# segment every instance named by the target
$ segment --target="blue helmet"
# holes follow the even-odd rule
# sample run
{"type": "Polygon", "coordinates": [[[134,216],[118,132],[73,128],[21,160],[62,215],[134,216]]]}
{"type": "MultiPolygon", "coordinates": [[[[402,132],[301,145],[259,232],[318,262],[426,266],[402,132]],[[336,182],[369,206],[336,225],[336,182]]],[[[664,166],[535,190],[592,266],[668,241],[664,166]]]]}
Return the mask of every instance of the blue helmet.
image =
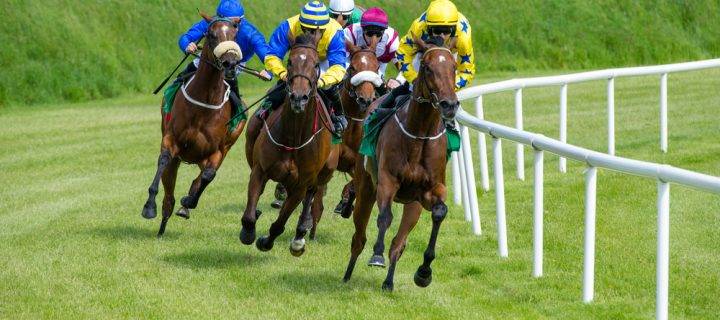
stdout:
{"type": "Polygon", "coordinates": [[[244,18],[244,8],[240,2],[240,0],[221,0],[216,10],[216,14],[221,17],[235,17],[244,18]]]}

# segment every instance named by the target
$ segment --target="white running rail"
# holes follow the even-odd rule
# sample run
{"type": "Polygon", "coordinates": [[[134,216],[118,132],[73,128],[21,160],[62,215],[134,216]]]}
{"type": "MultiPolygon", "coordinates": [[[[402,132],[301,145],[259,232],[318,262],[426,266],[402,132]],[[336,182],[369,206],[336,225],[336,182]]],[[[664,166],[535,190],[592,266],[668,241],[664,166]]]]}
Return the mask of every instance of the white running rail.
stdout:
{"type": "MultiPolygon", "coordinates": [[[[535,151],[533,254],[533,276],[540,277],[543,272],[543,155],[544,151],[585,163],[587,167],[585,174],[585,226],[583,292],[583,302],[588,303],[594,299],[595,223],[597,168],[603,168],[654,179],[658,181],[658,195],[657,202],[658,214],[656,319],[667,319],[668,313],[669,238],[669,183],[675,183],[704,190],[716,194],[720,193],[720,178],[677,168],[671,166],[623,158],[578,147],[540,135],[500,125],[474,117],[461,109],[456,118],[461,125],[463,154],[459,158],[462,162],[461,169],[473,168],[468,132],[470,128],[489,135],[493,141],[497,210],[499,256],[508,257],[505,218],[504,187],[502,160],[501,138],[532,147],[535,151]]],[[[470,185],[475,185],[474,171],[469,170],[461,172],[463,191],[463,195],[466,213],[470,212],[474,233],[479,234],[480,221],[477,204],[477,193],[468,191],[470,185]]]]}
{"type": "MultiPolygon", "coordinates": [[[[482,99],[483,95],[507,91],[515,91],[515,128],[522,130],[523,126],[522,105],[522,89],[527,88],[553,86],[560,86],[560,103],[559,140],[567,143],[567,84],[601,80],[607,80],[608,152],[611,156],[615,154],[615,119],[614,79],[621,77],[628,77],[654,75],[660,75],[660,148],[662,152],[667,152],[668,146],[668,136],[667,77],[669,73],[697,70],[720,67],[720,59],[711,59],[711,60],[652,66],[610,69],[555,76],[515,79],[471,87],[458,92],[458,99],[463,100],[476,98],[476,116],[483,120],[483,106],[482,99]]],[[[487,158],[484,135],[480,132],[480,165],[481,181],[484,191],[490,190],[487,173],[487,158]]],[[[517,144],[517,175],[519,179],[524,180],[524,154],[522,144],[517,144]]],[[[562,156],[559,161],[559,168],[560,172],[566,172],[566,160],[562,156]]]]}

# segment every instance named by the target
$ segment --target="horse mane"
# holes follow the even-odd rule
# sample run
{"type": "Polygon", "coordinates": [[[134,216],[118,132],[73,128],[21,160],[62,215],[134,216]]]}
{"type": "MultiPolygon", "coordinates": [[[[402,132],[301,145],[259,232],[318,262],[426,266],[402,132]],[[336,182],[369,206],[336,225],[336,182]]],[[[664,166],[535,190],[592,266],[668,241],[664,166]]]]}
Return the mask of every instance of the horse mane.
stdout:
{"type": "Polygon", "coordinates": [[[294,41],[294,45],[314,46],[315,46],[314,39],[313,37],[307,34],[302,34],[298,36],[297,36],[294,41]]]}

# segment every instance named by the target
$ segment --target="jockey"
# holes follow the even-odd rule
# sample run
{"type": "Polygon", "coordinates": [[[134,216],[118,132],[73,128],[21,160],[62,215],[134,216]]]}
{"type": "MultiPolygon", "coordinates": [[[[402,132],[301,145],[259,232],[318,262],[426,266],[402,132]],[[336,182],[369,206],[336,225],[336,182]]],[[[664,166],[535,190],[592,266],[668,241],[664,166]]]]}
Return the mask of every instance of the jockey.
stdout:
{"type": "MultiPolygon", "coordinates": [[[[388,63],[396,63],[396,52],[399,46],[399,37],[397,31],[388,26],[388,16],[382,9],[375,7],[369,9],[363,13],[360,23],[348,25],[344,30],[345,40],[359,47],[367,46],[371,38],[375,37],[379,38],[375,53],[380,63],[380,67],[378,71],[379,75],[384,78],[388,63]]],[[[400,82],[394,79],[390,79],[386,85],[391,89],[400,85],[400,82]]]]}
{"type": "Polygon", "coordinates": [[[361,16],[364,10],[360,8],[355,6],[354,0],[330,0],[329,7],[330,17],[335,20],[344,28],[345,28],[349,25],[360,22],[361,16]]]}
{"type": "MultiPolygon", "coordinates": [[[[237,27],[238,28],[235,40],[240,47],[242,52],[242,58],[240,62],[243,65],[256,54],[261,61],[265,59],[268,49],[264,36],[257,29],[257,28],[244,18],[244,9],[239,0],[221,0],[217,8],[216,13],[217,17],[230,18],[239,18],[241,19],[237,27]]],[[[198,48],[197,43],[204,35],[208,31],[209,23],[203,19],[195,24],[184,34],[179,39],[178,44],[181,50],[187,53],[192,53],[196,52],[198,48]]],[[[185,70],[178,78],[180,79],[186,74],[196,71],[201,60],[197,57],[193,62],[189,64],[185,70]]],[[[231,79],[226,79],[232,91],[240,98],[236,76],[231,79]]],[[[271,77],[267,72],[263,70],[262,74],[271,77]]],[[[241,107],[233,104],[233,109],[241,107]]]]}
{"type": "Polygon", "coordinates": [[[464,15],[459,12],[454,4],[448,0],[433,0],[425,13],[413,22],[407,35],[401,39],[400,44],[396,57],[400,64],[400,70],[403,77],[407,80],[404,85],[392,90],[388,98],[384,100],[381,107],[393,107],[394,99],[401,95],[409,94],[411,90],[411,83],[417,78],[421,55],[418,55],[418,46],[414,41],[417,36],[426,41],[431,37],[438,36],[442,37],[446,44],[453,38],[457,38],[456,46],[452,50],[456,57],[457,70],[455,80],[455,90],[457,91],[468,85],[474,77],[475,71],[474,58],[470,24],[464,15]]]}
{"type": "MultiPolygon", "coordinates": [[[[325,104],[330,112],[336,135],[340,136],[347,125],[347,121],[344,117],[340,101],[339,90],[342,81],[345,76],[346,50],[341,26],[334,20],[330,19],[327,8],[321,1],[314,0],[307,3],[303,8],[301,14],[292,17],[281,23],[275,30],[270,38],[269,45],[269,50],[264,62],[266,68],[280,79],[278,85],[283,86],[287,78],[287,70],[283,64],[283,60],[290,48],[290,42],[303,33],[308,34],[322,33],[317,49],[321,62],[321,75],[317,85],[318,89],[327,100],[325,104]]],[[[285,99],[285,90],[274,90],[265,103],[274,108],[285,99]]]]}

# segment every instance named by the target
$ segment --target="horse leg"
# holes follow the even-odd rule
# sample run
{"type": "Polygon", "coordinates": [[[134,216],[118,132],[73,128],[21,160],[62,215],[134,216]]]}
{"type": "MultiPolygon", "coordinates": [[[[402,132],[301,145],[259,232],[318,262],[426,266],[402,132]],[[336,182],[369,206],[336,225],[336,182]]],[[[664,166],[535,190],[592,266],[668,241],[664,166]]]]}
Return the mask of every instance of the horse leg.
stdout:
{"type": "Polygon", "coordinates": [[[177,214],[185,219],[189,219],[189,209],[195,209],[199,201],[201,195],[205,189],[215,178],[217,169],[220,165],[224,157],[222,151],[217,151],[209,157],[201,166],[200,164],[201,171],[200,175],[194,180],[187,195],[181,199],[181,208],[177,214]]]}
{"type": "Polygon", "coordinates": [[[391,245],[388,255],[389,255],[390,263],[387,275],[382,287],[385,290],[392,291],[394,284],[394,273],[398,261],[404,251],[407,241],[408,234],[410,233],[417,223],[423,208],[419,202],[412,202],[404,206],[402,219],[397,234],[393,239],[391,245]]]}
{"type": "Polygon", "coordinates": [[[343,280],[345,282],[349,281],[355,266],[357,259],[364,247],[367,239],[366,236],[366,231],[376,196],[374,188],[370,184],[370,178],[366,173],[362,173],[366,176],[357,180],[358,191],[357,196],[357,205],[354,209],[352,215],[355,228],[351,243],[351,256],[343,280]]]}
{"type": "Polygon", "coordinates": [[[353,211],[354,203],[356,196],[356,194],[354,184],[352,180],[348,183],[348,195],[346,204],[342,212],[340,213],[341,217],[346,218],[350,218],[351,215],[353,211]]]}
{"type": "Polygon", "coordinates": [[[314,201],[314,197],[317,193],[317,189],[311,190],[310,189],[306,194],[305,198],[302,203],[303,207],[299,218],[295,237],[291,243],[290,247],[290,251],[293,256],[300,257],[305,251],[305,235],[310,228],[313,228],[313,219],[311,212],[314,201]]]}
{"type": "Polygon", "coordinates": [[[417,286],[422,287],[426,287],[432,282],[432,270],[430,266],[435,257],[435,246],[440,226],[447,213],[447,207],[443,201],[439,200],[432,208],[432,230],[428,246],[424,254],[423,264],[418,268],[414,276],[414,281],[417,286]]]}
{"type": "Polygon", "coordinates": [[[175,202],[174,192],[177,175],[177,171],[180,164],[179,158],[172,158],[162,176],[162,180],[164,192],[162,211],[163,216],[157,236],[160,237],[164,234],[166,225],[172,214],[175,202]]]}
{"type": "Polygon", "coordinates": [[[239,236],[241,243],[247,245],[251,245],[255,240],[255,227],[256,221],[259,216],[257,209],[258,200],[263,191],[267,181],[267,177],[259,165],[257,165],[251,169],[251,173],[248,185],[247,198],[247,204],[241,221],[242,227],[239,236]]]}
{"type": "Polygon", "coordinates": [[[324,205],[323,200],[327,189],[327,185],[321,185],[315,194],[315,198],[317,198],[317,201],[313,201],[311,209],[312,221],[312,227],[310,231],[310,239],[315,241],[317,226],[322,216],[324,209],[324,205]]]}
{"type": "Polygon", "coordinates": [[[272,209],[273,208],[278,209],[282,208],[283,204],[287,197],[287,191],[283,185],[279,183],[276,186],[274,194],[275,198],[271,204],[272,209]]]}
{"type": "Polygon", "coordinates": [[[158,192],[159,185],[160,179],[166,167],[171,159],[171,152],[166,148],[162,148],[158,159],[157,166],[157,170],[153,180],[148,190],[149,195],[147,200],[143,208],[142,212],[142,216],[147,219],[152,219],[156,217],[156,204],[155,199],[158,192]]]}
{"type": "Polygon", "coordinates": [[[256,242],[256,247],[261,251],[268,251],[272,249],[275,239],[284,232],[285,225],[289,217],[305,196],[307,192],[307,188],[300,188],[300,190],[294,192],[290,192],[281,209],[280,210],[279,215],[275,222],[273,222],[270,228],[268,236],[260,237],[256,242]]]}
{"type": "Polygon", "coordinates": [[[396,180],[388,174],[381,172],[378,180],[377,199],[379,214],[377,221],[378,233],[377,239],[373,249],[374,253],[367,264],[370,266],[374,266],[385,267],[385,264],[383,255],[385,247],[384,242],[385,233],[390,226],[393,218],[391,209],[392,203],[399,186],[396,180]]]}
{"type": "Polygon", "coordinates": [[[335,214],[342,214],[346,207],[347,207],[348,201],[350,194],[350,190],[352,185],[352,181],[348,181],[343,188],[341,195],[341,199],[336,206],[334,210],[335,214]]]}

